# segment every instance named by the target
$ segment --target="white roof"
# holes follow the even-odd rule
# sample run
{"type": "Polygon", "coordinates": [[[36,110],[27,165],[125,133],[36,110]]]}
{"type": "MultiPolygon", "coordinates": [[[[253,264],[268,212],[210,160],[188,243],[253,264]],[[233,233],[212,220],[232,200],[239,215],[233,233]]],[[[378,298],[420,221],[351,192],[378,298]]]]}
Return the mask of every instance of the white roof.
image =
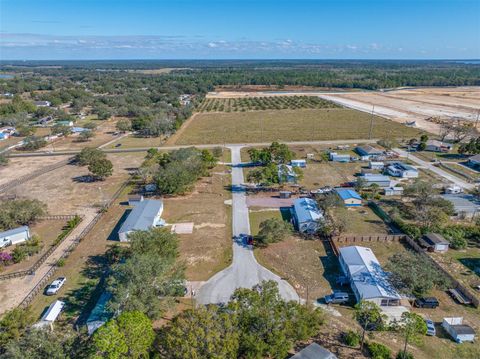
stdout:
{"type": "Polygon", "coordinates": [[[340,254],[348,268],[349,275],[359,294],[363,299],[382,298],[387,298],[400,299],[400,296],[389,282],[387,274],[383,269],[371,249],[359,246],[340,247],[340,254]]]}
{"type": "Polygon", "coordinates": [[[323,215],[317,205],[316,201],[309,198],[299,198],[294,201],[294,210],[296,214],[297,218],[300,223],[312,221],[317,221],[323,219],[323,215]]]}
{"type": "Polygon", "coordinates": [[[42,317],[42,321],[54,322],[57,318],[61,312],[65,304],[64,302],[57,300],[54,303],[53,302],[42,317]]]}

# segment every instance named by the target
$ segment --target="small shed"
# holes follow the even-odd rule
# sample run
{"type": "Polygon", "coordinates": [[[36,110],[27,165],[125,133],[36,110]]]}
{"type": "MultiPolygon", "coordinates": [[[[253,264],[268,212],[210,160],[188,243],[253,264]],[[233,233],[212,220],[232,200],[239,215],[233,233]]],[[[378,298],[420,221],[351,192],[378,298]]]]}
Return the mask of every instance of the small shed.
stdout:
{"type": "Polygon", "coordinates": [[[306,168],[307,164],[305,159],[294,159],[296,160],[291,160],[290,163],[291,166],[294,167],[306,168]]]}
{"type": "Polygon", "coordinates": [[[362,205],[362,199],[361,197],[355,190],[347,188],[335,188],[335,190],[337,194],[340,198],[343,203],[346,207],[357,207],[362,205]]]}
{"type": "Polygon", "coordinates": [[[332,353],[328,350],[316,343],[312,343],[290,358],[291,359],[337,359],[337,357],[332,353]]]}
{"type": "Polygon", "coordinates": [[[374,161],[370,161],[369,163],[369,167],[370,169],[383,170],[385,166],[384,162],[374,161]]]}
{"type": "Polygon", "coordinates": [[[291,196],[292,192],[290,191],[280,191],[279,194],[279,198],[286,199],[291,198],[291,196]]]}
{"type": "Polygon", "coordinates": [[[20,226],[22,227],[15,228],[7,231],[1,232],[0,233],[0,248],[10,245],[16,244],[24,242],[29,239],[30,239],[30,234],[29,227],[27,226],[20,226]]]}
{"type": "Polygon", "coordinates": [[[449,246],[449,242],[442,236],[440,234],[434,233],[426,233],[420,241],[421,244],[430,251],[435,252],[444,252],[448,251],[449,246]]]}
{"type": "Polygon", "coordinates": [[[36,328],[41,328],[48,327],[52,328],[52,326],[55,321],[58,317],[62,311],[65,305],[65,303],[59,300],[56,300],[56,301],[52,303],[42,316],[40,321],[34,324],[33,327],[36,328]]]}
{"type": "Polygon", "coordinates": [[[443,319],[442,326],[457,343],[462,343],[466,341],[474,342],[475,338],[475,332],[473,328],[468,325],[463,324],[463,317],[448,317],[443,319]]]}

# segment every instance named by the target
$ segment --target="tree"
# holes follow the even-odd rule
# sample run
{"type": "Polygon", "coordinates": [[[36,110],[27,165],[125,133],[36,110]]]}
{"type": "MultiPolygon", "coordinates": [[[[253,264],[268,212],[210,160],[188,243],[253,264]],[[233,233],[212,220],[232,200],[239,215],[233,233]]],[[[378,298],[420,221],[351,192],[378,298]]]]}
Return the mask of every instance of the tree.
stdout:
{"type": "Polygon", "coordinates": [[[164,355],[169,358],[176,359],[193,359],[236,358],[238,353],[239,345],[239,333],[235,316],[215,306],[202,307],[202,306],[194,310],[187,310],[176,316],[167,327],[162,329],[160,336],[160,344],[164,355]]]}
{"type": "Polygon", "coordinates": [[[128,347],[116,320],[110,320],[98,329],[97,329],[92,337],[92,348],[94,352],[93,358],[98,359],[105,358],[112,359],[127,358],[126,354],[128,353],[128,347]]]}
{"type": "Polygon", "coordinates": [[[94,136],[94,132],[91,130],[84,130],[86,131],[82,131],[79,135],[79,141],[84,142],[91,140],[94,136]]]}
{"type": "Polygon", "coordinates": [[[6,351],[1,357],[7,359],[38,359],[42,358],[57,359],[64,359],[70,357],[69,353],[71,350],[73,335],[69,334],[65,335],[65,332],[56,333],[41,329],[31,329],[18,339],[10,341],[6,347],[6,351]]]}
{"type": "Polygon", "coordinates": [[[363,348],[366,333],[370,328],[374,328],[382,324],[383,318],[380,308],[377,304],[369,301],[362,300],[356,304],[354,310],[354,318],[358,321],[362,328],[362,333],[360,347],[361,351],[363,348]]]}
{"type": "Polygon", "coordinates": [[[20,200],[8,200],[0,202],[0,229],[10,229],[16,226],[32,224],[39,216],[45,215],[46,208],[45,204],[38,200],[18,199],[20,200]]]}
{"type": "Polygon", "coordinates": [[[45,146],[46,146],[47,142],[44,138],[40,137],[32,136],[28,136],[30,137],[26,137],[23,141],[22,149],[24,150],[28,150],[33,151],[45,146]]]}
{"type": "Polygon", "coordinates": [[[270,218],[262,222],[261,222],[259,227],[260,229],[257,238],[256,238],[258,242],[264,245],[281,241],[285,239],[293,230],[293,226],[289,223],[281,219],[277,218],[270,218]]]}
{"type": "Polygon", "coordinates": [[[391,280],[394,286],[401,291],[421,297],[427,294],[432,288],[436,287],[442,289],[447,287],[449,283],[448,279],[436,268],[431,263],[427,261],[419,254],[410,251],[408,252],[397,253],[390,257],[386,267],[391,273],[391,280]]]}
{"type": "Polygon", "coordinates": [[[426,148],[426,143],[424,142],[420,142],[417,147],[417,150],[420,151],[424,151],[426,148]]]}
{"type": "Polygon", "coordinates": [[[60,124],[55,124],[51,129],[51,134],[54,135],[61,135],[66,137],[72,133],[72,131],[71,127],[66,125],[60,124]]]}
{"type": "Polygon", "coordinates": [[[420,336],[424,336],[427,332],[427,327],[425,321],[422,317],[415,313],[411,312],[403,312],[402,316],[398,327],[400,332],[403,336],[405,340],[404,342],[403,357],[406,358],[407,350],[407,346],[409,342],[418,343],[422,341],[420,336]]]}
{"type": "Polygon", "coordinates": [[[36,132],[36,128],[34,127],[29,126],[25,125],[21,125],[16,127],[16,134],[18,134],[18,136],[23,137],[34,136],[32,135],[36,132]]]}
{"type": "Polygon", "coordinates": [[[130,120],[126,119],[122,119],[118,121],[117,120],[116,126],[117,130],[121,132],[125,132],[133,130],[132,129],[132,124],[130,120]]]}
{"type": "Polygon", "coordinates": [[[210,169],[214,168],[217,164],[217,160],[215,156],[208,150],[207,149],[203,149],[201,152],[201,156],[202,160],[206,165],[208,169],[210,169]]]}
{"type": "Polygon", "coordinates": [[[0,154],[0,167],[3,166],[7,166],[9,161],[9,160],[4,154],[0,154]]]}
{"type": "Polygon", "coordinates": [[[111,176],[113,172],[113,165],[111,161],[105,158],[106,159],[97,159],[93,161],[88,165],[88,169],[93,177],[100,180],[104,180],[107,177],[111,176]]]}
{"type": "Polygon", "coordinates": [[[88,147],[84,147],[76,156],[75,159],[77,163],[81,166],[87,166],[94,162],[94,161],[102,159],[106,159],[106,154],[102,151],[100,149],[88,147]]]}
{"type": "Polygon", "coordinates": [[[3,314],[3,316],[0,321],[0,348],[4,348],[6,347],[8,343],[14,340],[18,340],[25,331],[28,326],[33,323],[33,317],[31,313],[28,309],[15,308],[3,314]]]}
{"type": "Polygon", "coordinates": [[[97,124],[91,121],[86,123],[83,126],[83,127],[92,131],[92,132],[96,130],[97,128],[97,124]]]}
{"type": "Polygon", "coordinates": [[[127,358],[146,358],[155,338],[155,333],[153,329],[151,320],[144,314],[138,311],[134,311],[132,312],[124,312],[117,317],[116,320],[119,329],[124,339],[126,345],[128,349],[127,354],[127,358]]]}
{"type": "Polygon", "coordinates": [[[420,142],[422,143],[426,143],[427,142],[429,138],[428,135],[424,134],[422,134],[420,138],[420,142]]]}

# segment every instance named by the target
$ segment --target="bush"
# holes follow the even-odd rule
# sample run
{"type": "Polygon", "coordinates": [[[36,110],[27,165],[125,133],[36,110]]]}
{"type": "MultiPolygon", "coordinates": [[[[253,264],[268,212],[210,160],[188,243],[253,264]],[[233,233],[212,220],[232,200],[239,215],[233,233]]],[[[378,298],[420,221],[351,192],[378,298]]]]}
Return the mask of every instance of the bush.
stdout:
{"type": "Polygon", "coordinates": [[[58,260],[56,264],[57,267],[63,267],[65,264],[65,260],[66,259],[62,258],[58,260]]]}
{"type": "Polygon", "coordinates": [[[42,246],[38,237],[34,236],[29,240],[16,246],[12,252],[12,258],[14,263],[18,263],[25,259],[26,257],[31,256],[37,253],[41,250],[42,246]]]}
{"type": "Polygon", "coordinates": [[[367,347],[373,359],[390,359],[391,357],[391,351],[388,347],[384,345],[379,343],[372,342],[367,344],[367,347]]]}
{"type": "Polygon", "coordinates": [[[405,352],[405,355],[403,351],[401,351],[396,355],[396,359],[414,359],[414,358],[413,354],[409,353],[410,352],[405,352]]]}
{"type": "Polygon", "coordinates": [[[452,238],[450,241],[450,246],[454,249],[465,249],[467,246],[467,242],[465,238],[452,238]]]}
{"type": "Polygon", "coordinates": [[[359,344],[361,339],[359,334],[353,331],[348,331],[348,332],[344,334],[344,340],[345,344],[351,347],[357,347],[359,344]]]}

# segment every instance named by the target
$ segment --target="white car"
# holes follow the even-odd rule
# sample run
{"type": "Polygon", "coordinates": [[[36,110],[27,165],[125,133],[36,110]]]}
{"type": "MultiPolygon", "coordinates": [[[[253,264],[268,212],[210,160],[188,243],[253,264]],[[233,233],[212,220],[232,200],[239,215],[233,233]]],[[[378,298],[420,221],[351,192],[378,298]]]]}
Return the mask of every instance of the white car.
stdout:
{"type": "Polygon", "coordinates": [[[426,319],[425,322],[427,326],[427,333],[425,333],[429,336],[434,336],[436,335],[436,331],[434,323],[432,320],[426,319]]]}
{"type": "Polygon", "coordinates": [[[64,277],[59,277],[50,284],[47,288],[45,294],[48,295],[53,295],[57,294],[61,287],[65,284],[66,280],[66,278],[64,277]]]}

